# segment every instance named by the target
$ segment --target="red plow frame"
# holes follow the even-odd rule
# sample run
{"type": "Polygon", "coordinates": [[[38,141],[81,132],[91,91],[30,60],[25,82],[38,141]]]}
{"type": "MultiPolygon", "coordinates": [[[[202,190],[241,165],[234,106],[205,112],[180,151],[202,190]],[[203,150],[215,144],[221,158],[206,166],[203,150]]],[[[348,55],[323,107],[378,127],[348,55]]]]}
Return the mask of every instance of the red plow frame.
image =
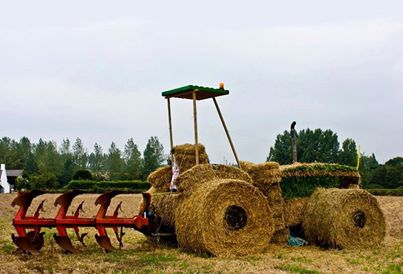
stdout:
{"type": "MultiPolygon", "coordinates": [[[[57,233],[54,236],[55,241],[66,253],[76,253],[79,251],[72,243],[66,229],[73,229],[78,240],[85,246],[84,239],[87,233],[80,234],[80,227],[95,227],[98,233],[95,236],[97,242],[104,250],[108,252],[115,249],[112,245],[106,229],[111,228],[114,232],[116,238],[119,243],[119,249],[123,246],[122,240],[124,235],[123,228],[132,228],[148,235],[154,232],[155,225],[147,216],[146,212],[143,210],[137,215],[131,218],[118,217],[122,202],[117,205],[112,215],[107,215],[107,211],[112,199],[117,195],[123,193],[115,190],[101,194],[96,200],[95,204],[100,206],[95,217],[91,218],[80,217],[83,206],[83,202],[77,207],[73,215],[68,215],[69,208],[74,198],[84,192],[73,190],[62,194],[56,198],[54,205],[60,206],[55,218],[42,218],[39,214],[43,211],[44,199],[39,205],[32,216],[27,216],[28,209],[31,204],[33,199],[45,193],[45,192],[35,190],[28,192],[20,192],[16,198],[12,201],[12,206],[19,206],[19,210],[13,220],[13,226],[15,227],[17,235],[12,234],[12,240],[20,250],[29,253],[36,253],[44,246],[44,240],[42,228],[56,228],[57,233]]],[[[152,199],[149,193],[143,193],[144,200],[148,205],[152,199]]]]}

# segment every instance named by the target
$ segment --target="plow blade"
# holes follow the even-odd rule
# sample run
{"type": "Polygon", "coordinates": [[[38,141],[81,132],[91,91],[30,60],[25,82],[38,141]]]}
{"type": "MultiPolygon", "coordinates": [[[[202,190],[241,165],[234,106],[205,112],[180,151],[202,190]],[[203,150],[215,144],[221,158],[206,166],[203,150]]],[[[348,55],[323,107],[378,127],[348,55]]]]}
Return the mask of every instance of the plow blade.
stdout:
{"type": "Polygon", "coordinates": [[[33,190],[31,191],[23,192],[19,192],[17,197],[13,200],[11,204],[13,207],[17,205],[26,210],[31,204],[32,200],[36,197],[45,193],[45,192],[38,190],[33,190]]]}
{"type": "MultiPolygon", "coordinates": [[[[104,193],[97,197],[95,203],[99,208],[95,217],[88,218],[79,215],[83,210],[83,202],[70,214],[70,208],[75,197],[83,193],[82,191],[74,190],[66,192],[57,197],[54,202],[54,206],[59,208],[54,218],[44,218],[40,215],[43,210],[45,199],[39,204],[33,214],[27,215],[33,199],[46,192],[34,190],[33,191],[19,192],[17,197],[12,202],[12,206],[19,206],[18,211],[13,220],[13,225],[17,233],[11,235],[12,240],[19,250],[32,254],[37,253],[44,245],[44,233],[40,230],[44,228],[56,228],[57,231],[54,237],[55,242],[67,253],[76,253],[80,250],[74,246],[67,230],[73,229],[78,240],[85,248],[84,238],[88,233],[79,233],[82,227],[91,227],[96,229],[97,233],[95,236],[97,243],[107,252],[115,250],[107,233],[108,228],[112,230],[119,244],[120,249],[123,245],[124,228],[132,228],[141,232],[147,235],[151,235],[157,227],[153,218],[149,219],[147,214],[143,209],[140,213],[129,218],[119,216],[122,206],[122,202],[118,203],[112,214],[107,214],[112,199],[123,192],[115,190],[104,193]]],[[[148,194],[143,194],[148,206],[152,196],[148,194]]]]}
{"type": "Polygon", "coordinates": [[[112,251],[116,249],[112,246],[109,236],[103,236],[95,235],[96,240],[99,245],[107,252],[111,252],[112,251]]]}
{"type": "Polygon", "coordinates": [[[27,236],[21,236],[23,237],[16,236],[13,234],[12,233],[11,237],[14,243],[18,248],[18,249],[31,254],[35,254],[38,253],[38,250],[36,249],[34,244],[31,239],[27,236]]]}
{"type": "Polygon", "coordinates": [[[79,250],[75,248],[72,244],[71,240],[70,239],[68,236],[59,236],[55,234],[54,233],[54,238],[56,242],[62,249],[68,253],[78,253],[79,251],[79,250]]]}

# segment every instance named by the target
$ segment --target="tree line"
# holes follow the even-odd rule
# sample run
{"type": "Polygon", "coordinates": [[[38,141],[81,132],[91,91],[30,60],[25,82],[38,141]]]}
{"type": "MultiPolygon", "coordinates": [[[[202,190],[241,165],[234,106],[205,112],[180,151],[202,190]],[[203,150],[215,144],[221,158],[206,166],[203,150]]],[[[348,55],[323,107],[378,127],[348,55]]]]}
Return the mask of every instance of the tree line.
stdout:
{"type": "MultiPolygon", "coordinates": [[[[128,139],[123,149],[118,148],[113,141],[106,152],[97,142],[90,153],[84,146],[81,139],[77,138],[72,142],[68,139],[64,139],[59,146],[55,141],[46,141],[41,139],[36,143],[31,142],[26,136],[18,140],[14,140],[7,137],[0,138],[0,163],[5,163],[8,169],[23,169],[23,183],[42,188],[61,188],[73,179],[75,174],[83,174],[79,171],[89,170],[93,180],[110,180],[114,181],[121,180],[146,180],[147,176],[167,160],[164,154],[164,148],[155,135],[148,139],[146,147],[142,153],[132,138],[128,139]]],[[[340,146],[337,134],[331,130],[314,129],[302,129],[297,134],[297,153],[299,162],[314,162],[337,163],[356,167],[358,154],[356,142],[350,138],[345,139],[340,146]]],[[[403,157],[396,157],[389,160],[384,164],[380,164],[373,153],[369,155],[361,154],[359,170],[362,178],[362,185],[367,188],[403,188],[403,157]]],[[[292,164],[291,133],[285,130],[282,134],[278,134],[273,145],[269,150],[268,161],[275,161],[281,164],[292,164]]]]}
{"type": "Polygon", "coordinates": [[[85,147],[81,139],[77,138],[72,142],[68,139],[64,139],[59,146],[55,141],[46,141],[41,139],[36,143],[31,142],[28,137],[23,137],[19,140],[15,140],[7,137],[0,138],[0,163],[5,163],[7,169],[23,169],[23,179],[32,184],[47,188],[60,188],[66,185],[78,171],[89,170],[94,180],[145,180],[150,172],[161,166],[166,159],[163,146],[155,135],[148,139],[146,147],[141,153],[133,138],[128,139],[123,150],[119,149],[113,141],[106,152],[103,149],[98,143],[94,144],[93,151],[89,152],[85,147]]]}
{"type": "MultiPolygon", "coordinates": [[[[319,129],[312,130],[310,129],[302,129],[297,134],[297,153],[299,162],[313,162],[336,163],[352,166],[356,166],[357,162],[358,154],[356,142],[350,138],[345,139],[342,143],[341,147],[336,133],[329,129],[325,130],[319,129]]],[[[403,157],[396,157],[389,160],[383,164],[379,164],[373,152],[370,156],[361,153],[359,170],[362,178],[362,185],[367,188],[403,188],[403,157]]],[[[279,162],[281,164],[292,164],[291,132],[285,131],[281,134],[277,135],[274,145],[270,148],[267,160],[279,162]]]]}

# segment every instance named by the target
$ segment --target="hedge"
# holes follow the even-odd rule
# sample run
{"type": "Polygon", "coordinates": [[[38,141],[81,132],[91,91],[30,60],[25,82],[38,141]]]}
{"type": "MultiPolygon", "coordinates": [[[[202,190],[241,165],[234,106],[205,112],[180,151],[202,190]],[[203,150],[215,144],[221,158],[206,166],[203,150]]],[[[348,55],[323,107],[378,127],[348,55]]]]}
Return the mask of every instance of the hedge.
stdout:
{"type": "Polygon", "coordinates": [[[150,183],[137,180],[131,181],[103,181],[81,180],[71,180],[63,189],[68,190],[74,189],[81,190],[88,192],[94,192],[99,193],[112,190],[121,190],[126,192],[137,193],[142,192],[146,190],[150,187],[150,183]]]}
{"type": "Polygon", "coordinates": [[[399,189],[401,188],[397,189],[365,189],[369,192],[374,195],[381,196],[403,196],[403,189],[399,189]]]}

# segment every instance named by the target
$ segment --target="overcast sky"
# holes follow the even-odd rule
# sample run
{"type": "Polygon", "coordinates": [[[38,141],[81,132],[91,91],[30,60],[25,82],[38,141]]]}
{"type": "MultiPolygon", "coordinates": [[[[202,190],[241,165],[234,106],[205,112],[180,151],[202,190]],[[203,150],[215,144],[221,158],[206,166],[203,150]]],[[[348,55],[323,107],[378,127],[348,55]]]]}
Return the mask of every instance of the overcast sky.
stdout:
{"type": "MultiPolygon", "coordinates": [[[[391,1],[322,1],[75,1],[0,1],[0,135],[18,139],[25,135],[36,142],[40,137],[60,143],[62,139],[80,137],[91,151],[95,142],[100,143],[106,152],[112,140],[121,148],[131,136],[143,151],[149,136],[158,135],[168,153],[169,141],[166,102],[161,95],[161,91],[191,84],[217,87],[222,81],[231,94],[218,100],[241,159],[259,162],[264,161],[277,135],[287,129],[293,120],[297,120],[297,129],[312,128],[331,129],[338,134],[340,143],[346,138],[354,138],[365,154],[375,153],[380,163],[403,153],[403,1],[391,1]]],[[[204,143],[213,162],[234,161],[212,101],[200,101],[199,110],[200,142],[204,143]]],[[[193,142],[191,100],[173,100],[174,143],[193,142]]]]}

